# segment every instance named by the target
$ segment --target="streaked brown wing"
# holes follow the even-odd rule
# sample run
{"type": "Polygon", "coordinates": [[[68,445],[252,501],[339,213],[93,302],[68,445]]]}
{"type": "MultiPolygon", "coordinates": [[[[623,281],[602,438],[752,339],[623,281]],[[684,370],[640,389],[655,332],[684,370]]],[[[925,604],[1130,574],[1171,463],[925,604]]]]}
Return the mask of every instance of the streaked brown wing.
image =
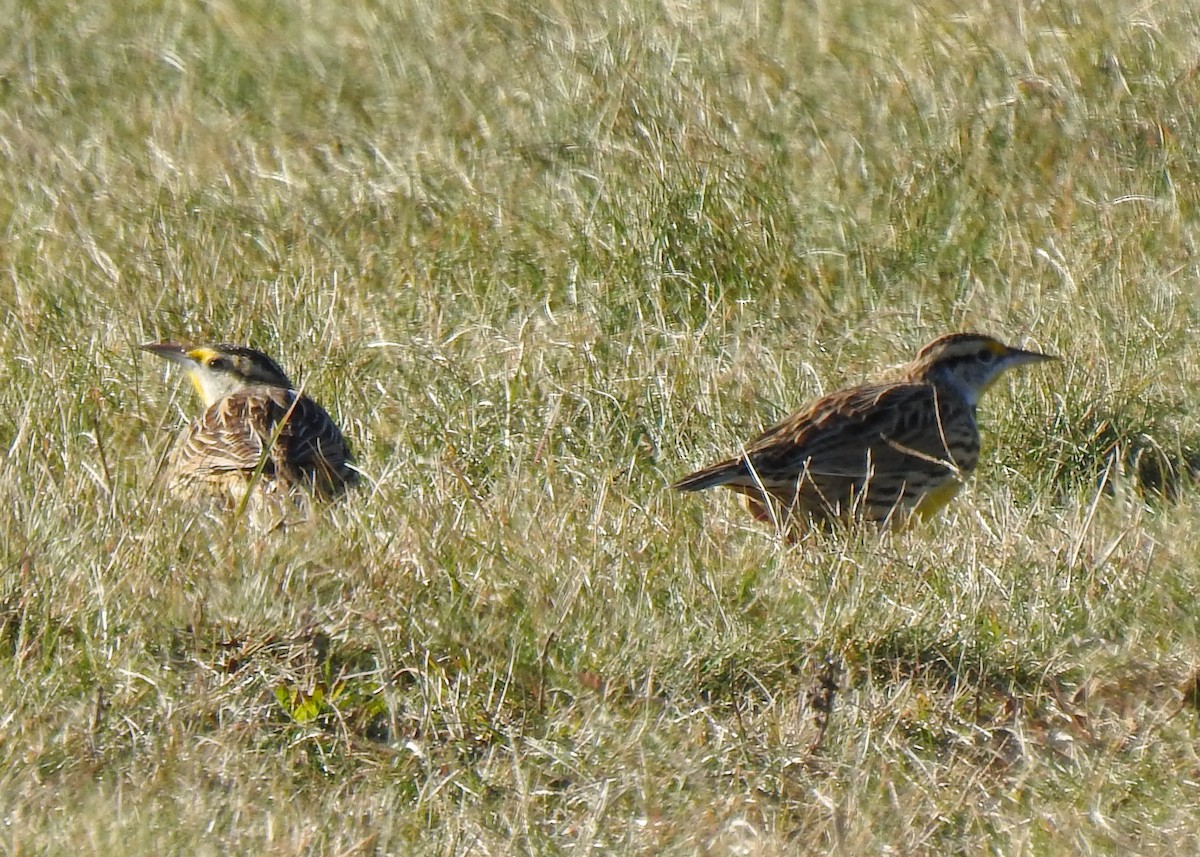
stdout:
{"type": "Polygon", "coordinates": [[[186,478],[211,479],[238,472],[250,474],[258,467],[268,444],[282,421],[286,419],[263,469],[263,479],[276,480],[289,484],[304,481],[324,493],[330,493],[355,480],[356,473],[350,468],[352,458],[343,436],[324,409],[307,397],[279,388],[258,387],[240,391],[215,404],[189,426],[175,453],[176,470],[186,478]]]}
{"type": "Polygon", "coordinates": [[[955,463],[965,471],[974,467],[978,446],[969,405],[953,396],[939,395],[934,387],[924,384],[867,385],[835,393],[819,400],[753,439],[741,456],[699,472],[678,483],[685,488],[720,484],[757,494],[759,485],[787,501],[798,496],[809,506],[830,508],[845,503],[869,486],[871,494],[891,505],[899,496],[908,497],[921,493],[928,485],[952,478],[954,468],[947,465],[947,446],[967,450],[955,463]]]}
{"type": "Polygon", "coordinates": [[[750,440],[742,454],[693,473],[675,484],[679,490],[696,490],[717,485],[756,488],[761,484],[766,487],[794,488],[800,475],[807,469],[811,472],[819,471],[830,477],[861,478],[865,472],[865,453],[859,439],[891,429],[889,406],[899,406],[918,395],[918,385],[880,385],[857,387],[831,394],[814,402],[806,409],[794,413],[750,440]]]}
{"type": "MultiPolygon", "coordinates": [[[[347,485],[357,481],[357,472],[351,467],[353,459],[346,441],[334,421],[320,405],[306,396],[301,396],[296,403],[273,451],[277,472],[281,475],[290,471],[292,481],[302,479],[323,493],[335,493],[347,485]]],[[[276,422],[285,415],[292,402],[276,402],[280,412],[276,422]]]]}
{"type": "Polygon", "coordinates": [[[868,467],[876,471],[912,466],[912,458],[930,457],[944,459],[947,455],[940,424],[958,421],[966,403],[956,405],[952,397],[938,396],[934,387],[924,384],[894,384],[857,387],[818,400],[808,410],[795,414],[748,443],[746,455],[760,475],[772,473],[793,481],[802,471],[835,478],[861,479],[867,475],[868,467]]]}

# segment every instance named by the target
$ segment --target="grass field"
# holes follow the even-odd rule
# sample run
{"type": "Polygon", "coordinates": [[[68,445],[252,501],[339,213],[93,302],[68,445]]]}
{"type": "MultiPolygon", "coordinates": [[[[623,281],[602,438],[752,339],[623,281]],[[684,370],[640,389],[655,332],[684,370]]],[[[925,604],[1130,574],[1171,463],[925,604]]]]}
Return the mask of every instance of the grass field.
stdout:
{"type": "Polygon", "coordinates": [[[0,43],[0,443],[0,854],[1158,854],[1199,852],[1200,488],[1190,478],[1200,462],[1200,192],[1200,14],[1193,3],[850,2],[347,2],[4,3],[0,43]],[[677,496],[664,487],[815,396],[908,359],[929,338],[969,328],[1065,357],[1006,379],[982,401],[985,457],[961,503],[927,527],[907,532],[848,531],[790,546],[719,493],[677,496]],[[187,386],[136,345],[161,338],[247,342],[274,354],[344,426],[371,484],[303,525],[265,534],[234,517],[205,517],[159,488],[160,462],[196,404],[187,386]]]}

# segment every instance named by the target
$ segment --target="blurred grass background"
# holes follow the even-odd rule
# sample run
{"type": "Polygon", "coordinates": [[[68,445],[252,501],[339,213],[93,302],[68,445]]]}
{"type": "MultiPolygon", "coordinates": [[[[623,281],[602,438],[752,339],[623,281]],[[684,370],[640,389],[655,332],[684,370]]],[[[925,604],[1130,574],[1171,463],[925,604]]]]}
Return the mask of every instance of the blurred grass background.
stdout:
{"type": "Polygon", "coordinates": [[[1200,850],[1196,708],[1200,534],[1191,477],[1197,458],[1197,204],[1200,13],[1188,3],[659,2],[218,2],[0,3],[0,225],[0,676],[0,849],[6,853],[399,854],[1185,853],[1200,850]],[[925,531],[848,533],[793,548],[748,520],[725,495],[671,496],[663,486],[817,395],[907,359],[929,338],[968,328],[1063,355],[1065,364],[1003,382],[982,402],[985,460],[957,507],[925,531]],[[156,486],[160,459],[197,403],[136,344],[158,338],[248,342],[273,354],[344,425],[372,485],[304,526],[269,535],[200,515],[156,486]]]}

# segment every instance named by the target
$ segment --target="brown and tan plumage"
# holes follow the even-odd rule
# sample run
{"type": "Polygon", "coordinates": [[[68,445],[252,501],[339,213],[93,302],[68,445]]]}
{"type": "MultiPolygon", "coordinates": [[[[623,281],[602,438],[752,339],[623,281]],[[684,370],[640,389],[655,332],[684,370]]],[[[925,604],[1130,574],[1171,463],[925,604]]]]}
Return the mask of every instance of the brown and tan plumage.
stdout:
{"type": "Polygon", "coordinates": [[[189,376],[205,404],[205,411],[185,429],[170,458],[170,485],[179,490],[211,490],[238,499],[254,481],[264,493],[284,493],[301,488],[320,498],[333,498],[358,480],[347,442],[329,414],[308,396],[297,392],[279,365],[260,351],[236,345],[188,346],[171,343],[144,344],[143,349],[187,367],[189,376]]]}
{"type": "Polygon", "coordinates": [[[823,397],[748,442],[741,454],[681,478],[671,488],[689,492],[722,485],[744,495],[756,517],[798,518],[821,523],[852,517],[879,522],[916,513],[927,518],[952,499],[977,463],[981,443],[975,415],[978,398],[1007,368],[1052,359],[1047,355],[1006,346],[991,337],[975,334],[951,334],[930,342],[893,382],[852,387],[823,397]]]}

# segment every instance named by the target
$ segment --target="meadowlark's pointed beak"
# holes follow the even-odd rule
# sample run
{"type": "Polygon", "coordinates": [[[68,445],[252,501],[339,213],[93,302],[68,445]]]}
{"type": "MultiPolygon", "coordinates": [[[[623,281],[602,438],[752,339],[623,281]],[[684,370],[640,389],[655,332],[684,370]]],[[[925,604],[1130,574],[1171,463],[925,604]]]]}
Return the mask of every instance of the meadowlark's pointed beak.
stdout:
{"type": "Polygon", "coordinates": [[[149,352],[172,362],[184,365],[193,366],[195,362],[189,353],[193,349],[189,346],[168,342],[147,343],[140,346],[141,350],[149,352]]]}
{"type": "Polygon", "coordinates": [[[1060,357],[1030,350],[1026,350],[1018,348],[1009,348],[1009,352],[1006,356],[1006,361],[1010,367],[1022,366],[1037,363],[1052,361],[1060,361],[1060,357]]]}

